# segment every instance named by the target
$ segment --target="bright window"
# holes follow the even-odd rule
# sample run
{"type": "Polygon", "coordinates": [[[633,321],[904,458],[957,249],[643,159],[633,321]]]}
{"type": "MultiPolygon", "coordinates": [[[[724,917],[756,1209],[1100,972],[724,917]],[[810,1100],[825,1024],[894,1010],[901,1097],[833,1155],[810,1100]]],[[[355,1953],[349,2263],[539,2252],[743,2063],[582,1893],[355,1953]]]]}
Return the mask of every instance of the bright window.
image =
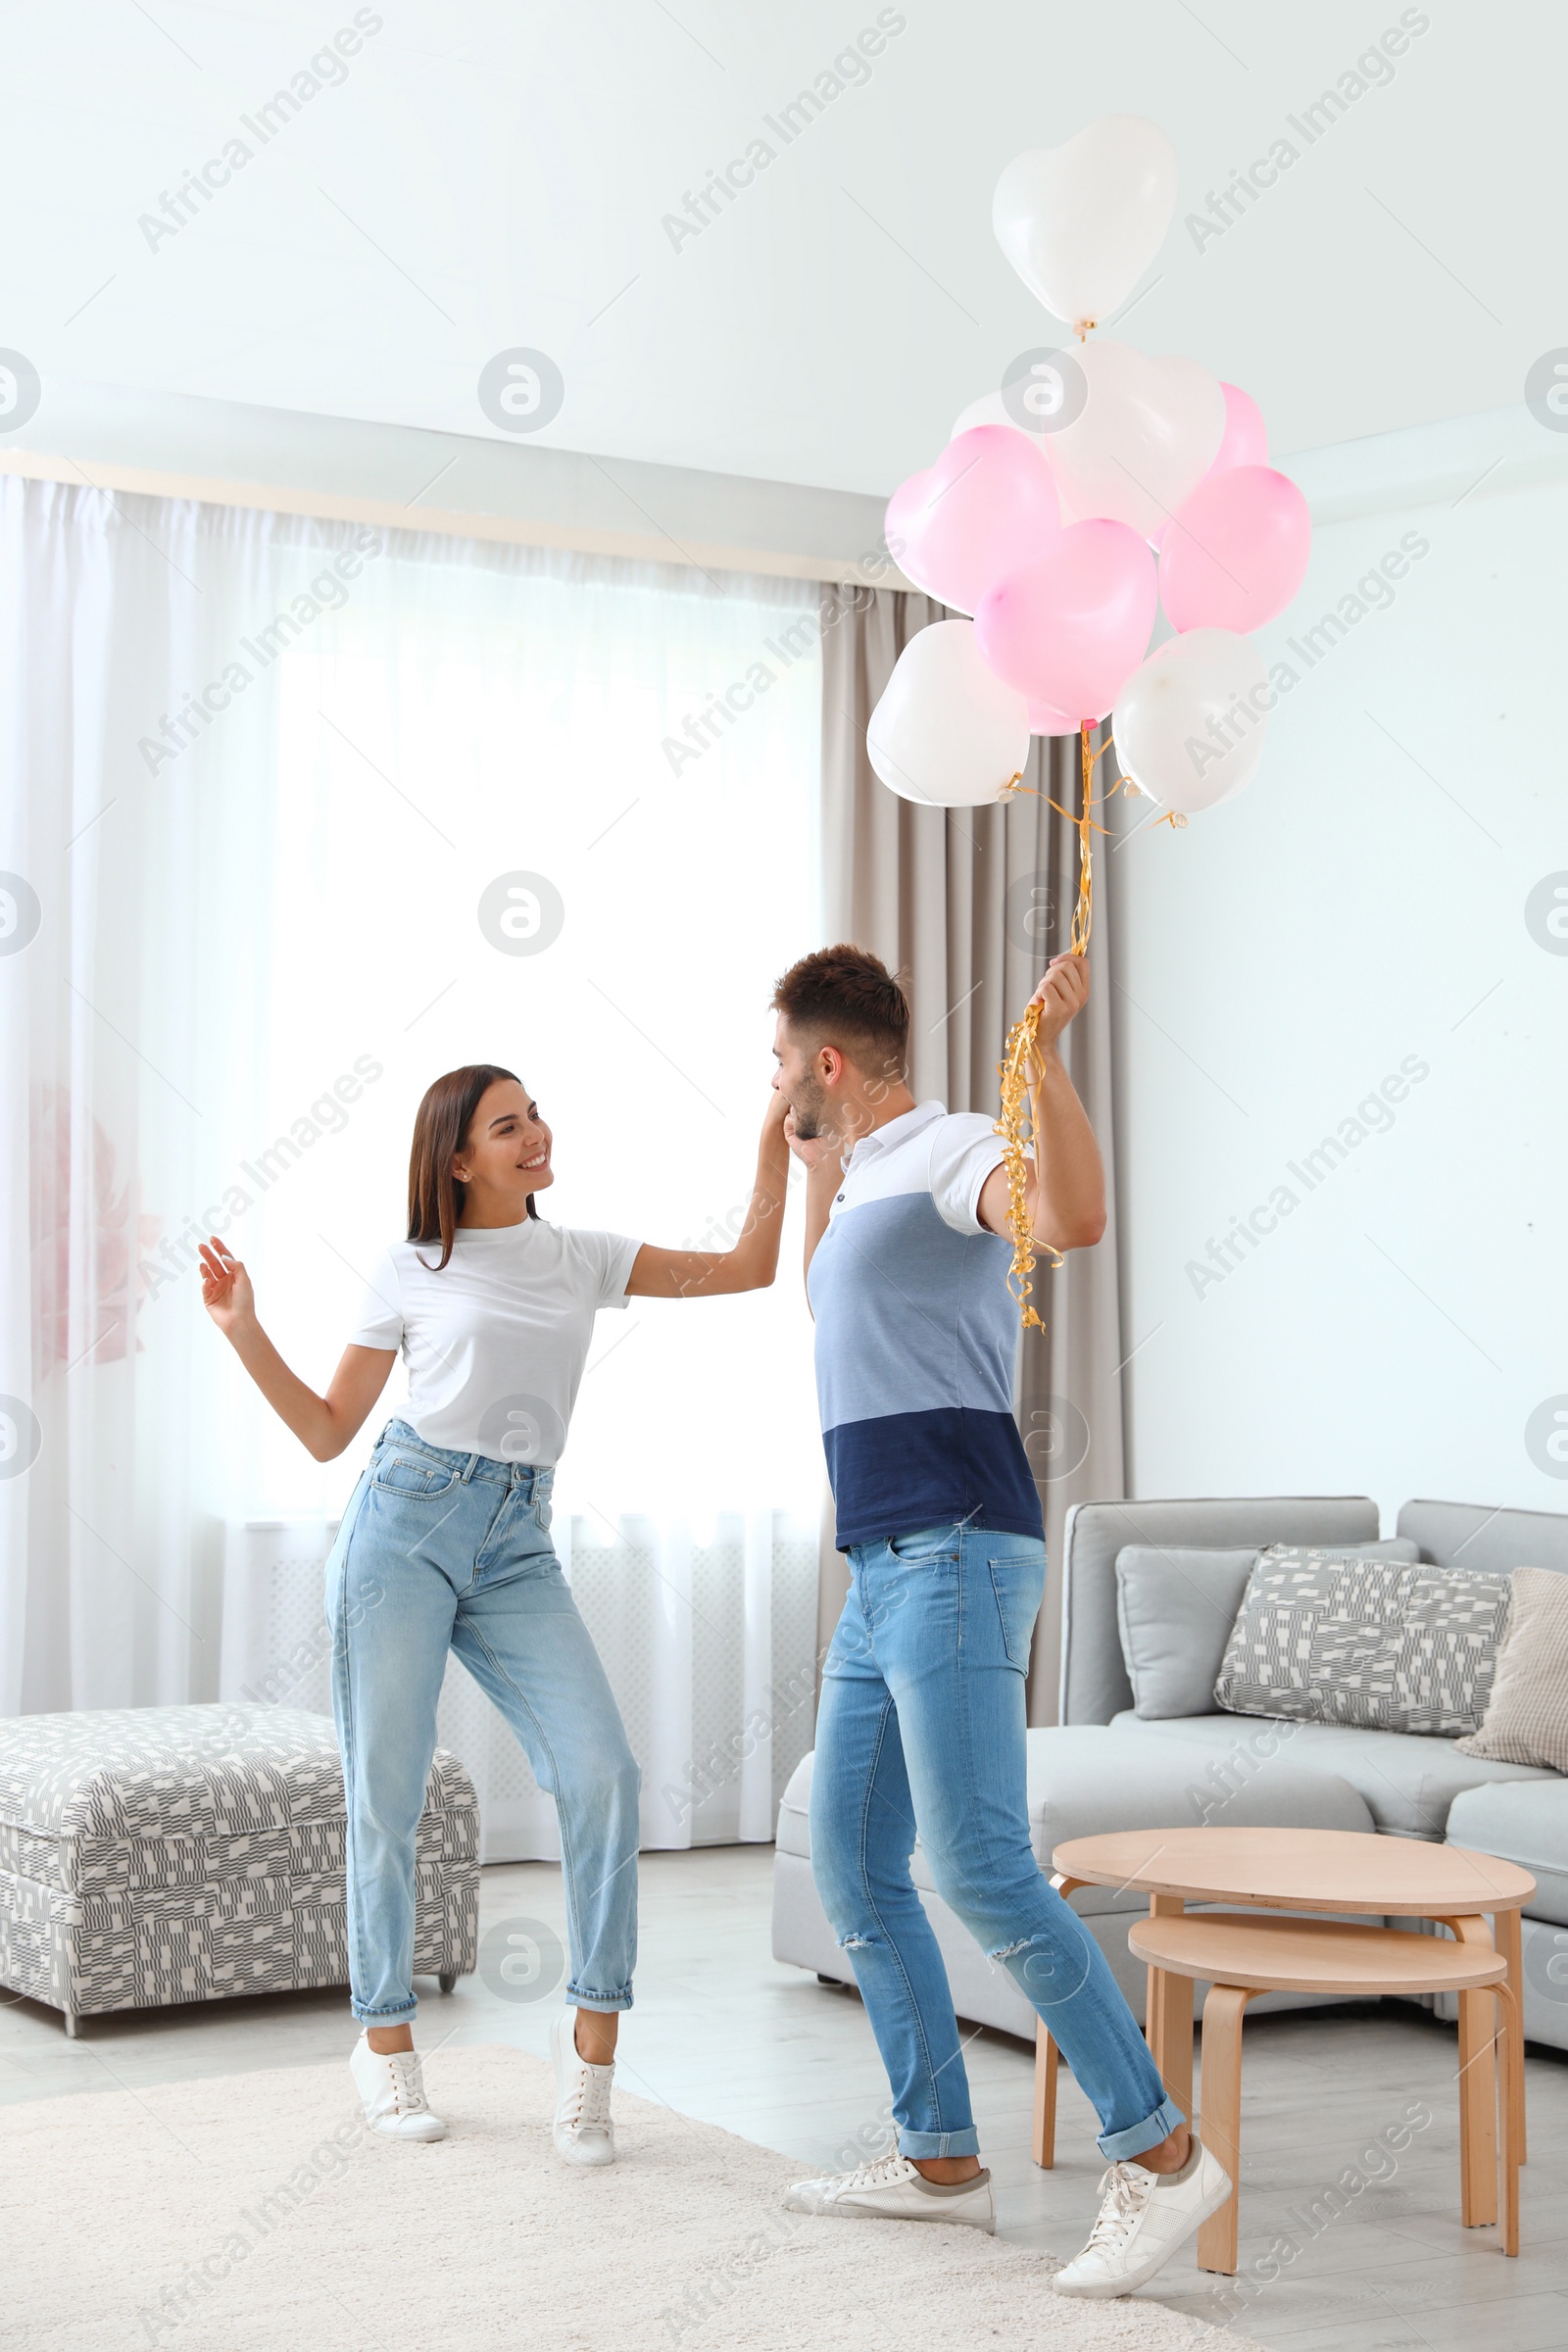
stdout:
{"type": "MultiPolygon", "coordinates": [[[[381,1067],[342,1122],[272,1186],[238,1234],[280,1347],[308,1377],[324,1379],[353,1321],[362,1275],[403,1227],[408,1144],[418,1095],[446,1067],[485,1058],[517,1069],[555,1129],[557,1182],[540,1203],[547,1217],[671,1244],[723,1247],[747,1200],[772,1066],[769,999],[776,974],[819,938],[816,839],[819,694],[811,588],[704,579],[672,569],[564,563],[419,542],[422,559],[370,562],[346,606],[284,655],[278,708],[276,866],[271,904],[269,1098],[258,1139],[283,1136],[343,1071],[381,1067]],[[529,940],[562,925],[542,952],[503,953],[479,917],[485,892],[526,875],[502,912],[529,940]]],[[[813,1519],[822,1473],[793,1220],[779,1282],[771,1293],[699,1303],[642,1301],[602,1319],[557,1490],[560,1507],[612,1520],[631,1510],[705,1524],[716,1509],[774,1507],[813,1519]]],[[[319,1471],[248,1395],[241,1407],[253,1508],[290,1509],[343,1498],[351,1471],[319,1471]]]]}

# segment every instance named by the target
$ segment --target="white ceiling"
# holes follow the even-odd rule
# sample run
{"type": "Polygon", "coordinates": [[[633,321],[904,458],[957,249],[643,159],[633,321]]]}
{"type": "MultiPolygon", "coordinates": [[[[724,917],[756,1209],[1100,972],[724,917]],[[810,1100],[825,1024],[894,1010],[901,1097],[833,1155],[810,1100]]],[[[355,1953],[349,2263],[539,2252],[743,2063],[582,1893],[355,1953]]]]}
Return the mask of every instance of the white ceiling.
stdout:
{"type": "Polygon", "coordinates": [[[1167,127],[1182,160],[1179,217],[1124,332],[1149,350],[1181,349],[1255,394],[1280,454],[1516,403],[1531,361],[1564,342],[1560,123],[1568,16],[1546,0],[1436,0],[1387,84],[1370,88],[1309,148],[1288,124],[1402,16],[1395,0],[1321,0],[1311,9],[1186,0],[903,0],[904,30],[788,147],[763,125],[880,15],[876,0],[577,0],[577,5],[380,0],[381,30],[180,231],[150,250],[138,221],[355,17],[353,0],[203,5],[191,0],[16,0],[5,8],[0,154],[9,220],[0,343],[26,353],[49,384],[113,384],[497,437],[475,396],[480,368],[499,348],[536,346],[560,364],[566,398],[540,445],[883,494],[944,441],[951,418],[1021,350],[1061,335],[1008,270],[989,232],[990,189],[1014,151],[1058,142],[1102,111],[1149,113],[1167,127]],[[1182,217],[1281,135],[1304,151],[1254,210],[1198,251],[1182,217]],[[779,152],[730,209],[675,251],[661,218],[760,135],[779,152]]]}

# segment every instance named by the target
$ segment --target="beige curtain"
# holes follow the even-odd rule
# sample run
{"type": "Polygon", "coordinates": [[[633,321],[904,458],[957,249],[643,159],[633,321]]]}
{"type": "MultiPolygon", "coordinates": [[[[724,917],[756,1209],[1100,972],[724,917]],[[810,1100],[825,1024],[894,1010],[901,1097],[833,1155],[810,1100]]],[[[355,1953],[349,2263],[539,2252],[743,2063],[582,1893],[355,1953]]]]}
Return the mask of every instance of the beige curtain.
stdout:
{"type": "MultiPolygon", "coordinates": [[[[919,1101],[940,1097],[952,1110],[998,1110],[998,1067],[1007,1028],[1025,1004],[1050,956],[1066,949],[1077,883],[1077,834],[1045,801],[1022,793],[1004,807],[941,810],[906,803],[877,780],[865,756],[865,726],[906,642],[920,628],[951,615],[936,602],[910,592],[830,587],[823,590],[823,845],[827,936],[867,947],[900,974],[912,1004],[910,1085],[919,1101]]],[[[1066,1033],[1063,1056],[1100,1140],[1109,1185],[1110,1222],[1098,1249],[1070,1253],[1060,1271],[1037,1267],[1035,1298],[1048,1329],[1021,1336],[1017,1412],[1044,1507],[1050,1566],[1029,1681],[1030,1722],[1054,1722],[1057,1709],[1062,1519],[1072,1501],[1124,1496],[1111,1073],[1109,844],[1098,840],[1090,1005],[1066,1033]]],[[[1078,805],[1077,741],[1034,739],[1024,781],[1069,808],[1078,805]]],[[[832,1634],[848,1574],[825,1537],[818,1629],[824,1642],[832,1634]]]]}

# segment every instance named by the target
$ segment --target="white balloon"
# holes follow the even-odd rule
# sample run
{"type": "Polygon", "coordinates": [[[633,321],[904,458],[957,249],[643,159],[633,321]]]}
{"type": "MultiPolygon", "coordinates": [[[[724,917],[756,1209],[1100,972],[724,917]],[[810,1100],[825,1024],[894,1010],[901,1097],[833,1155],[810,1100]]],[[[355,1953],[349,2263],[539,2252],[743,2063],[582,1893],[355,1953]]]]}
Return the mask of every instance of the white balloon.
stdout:
{"type": "Polygon", "coordinates": [[[929,806],[961,807],[1000,801],[1026,766],[1030,748],[1029,705],[989,668],[979,652],[972,620],[952,619],[920,629],[903,651],[867,727],[867,753],[875,774],[901,797],[929,806]]]}
{"type": "Polygon", "coordinates": [[[1127,682],[1113,709],[1111,726],[1119,765],[1149,796],[1172,812],[1197,813],[1231,798],[1250,782],[1259,762],[1268,713],[1275,698],[1261,658],[1250,639],[1225,630],[1200,628],[1173,637],[1152,654],[1127,682]]]}
{"type": "Polygon", "coordinates": [[[1111,338],[1095,337],[1075,352],[1088,386],[1082,413],[1048,437],[1047,448],[1066,517],[1079,521],[1099,516],[1123,521],[1149,539],[1160,531],[1204,476],[1219,449],[1227,419],[1221,383],[1197,363],[1177,355],[1152,356],[1111,338]]]}
{"type": "Polygon", "coordinates": [[[1014,158],[1001,175],[994,196],[992,224],[1004,254],[1037,298],[1059,318],[1075,326],[1102,321],[1129,294],[1159,248],[1173,217],[1177,193],[1177,157],[1171,142],[1158,125],[1141,116],[1113,115],[1097,119],[1059,148],[1030,150],[1014,158]]]}

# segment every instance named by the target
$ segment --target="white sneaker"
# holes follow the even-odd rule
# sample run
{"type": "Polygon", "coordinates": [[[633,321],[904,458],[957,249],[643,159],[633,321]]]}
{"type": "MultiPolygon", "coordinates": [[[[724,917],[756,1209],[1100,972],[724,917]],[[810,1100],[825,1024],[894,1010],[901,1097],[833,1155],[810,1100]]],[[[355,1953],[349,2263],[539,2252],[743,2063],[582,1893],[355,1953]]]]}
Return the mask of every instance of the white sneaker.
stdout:
{"type": "Polygon", "coordinates": [[[364,2032],[350,2058],[351,2074],[362,2100],[367,2121],[378,2132],[404,2140],[432,2141],[444,2138],[447,2127],[430,2109],[423,2088],[421,2064],[417,2054],[410,2050],[379,2055],[371,2050],[364,2032]]]}
{"type": "Polygon", "coordinates": [[[808,2180],[794,2184],[784,2196],[785,2209],[820,2217],[883,2218],[960,2225],[995,2232],[990,2172],[984,2169],[971,2180],[948,2185],[927,2180],[909,2159],[894,2154],[844,2175],[808,2180]]]}
{"type": "Polygon", "coordinates": [[[1229,2176],[1194,2133],[1191,2156],[1179,2172],[1160,2176],[1130,2159],[1112,2164],[1102,2179],[1102,2210],[1084,2251],[1053,2278],[1055,2292],[1069,2296],[1107,2298],[1129,2294],[1145,2283],[1229,2196],[1232,2184],[1229,2176]]]}
{"type": "Polygon", "coordinates": [[[557,2019],[551,2034],[559,2100],[552,2132],[557,2150],[571,2164],[588,2167],[612,2164],[615,2154],[610,2099],[615,2067],[590,2064],[582,2059],[575,2046],[575,2006],[567,2006],[557,2019]]]}

